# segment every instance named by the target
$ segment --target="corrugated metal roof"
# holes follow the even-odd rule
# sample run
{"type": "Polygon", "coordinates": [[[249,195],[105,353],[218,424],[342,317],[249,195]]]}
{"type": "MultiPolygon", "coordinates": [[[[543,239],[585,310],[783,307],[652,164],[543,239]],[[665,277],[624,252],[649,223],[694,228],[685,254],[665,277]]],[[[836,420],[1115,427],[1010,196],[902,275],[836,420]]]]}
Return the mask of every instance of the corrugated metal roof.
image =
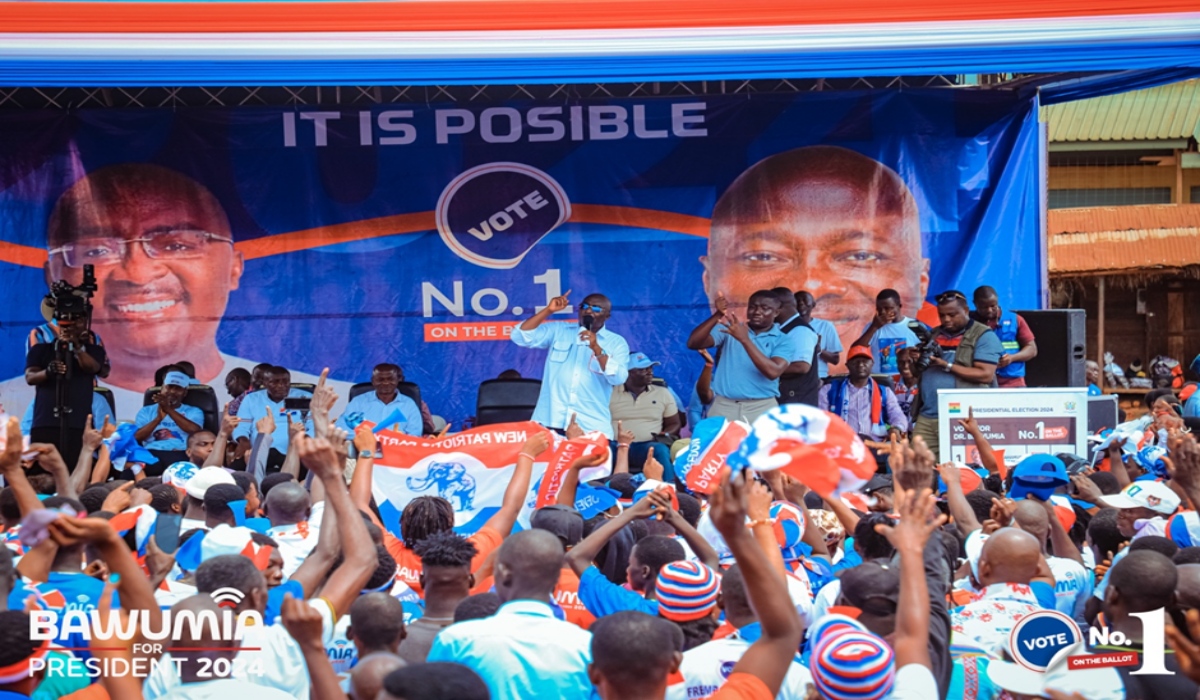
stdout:
{"type": "Polygon", "coordinates": [[[1200,205],[1154,205],[1052,210],[1048,213],[1048,233],[1049,272],[1062,275],[1096,273],[1105,271],[1124,272],[1176,269],[1191,265],[1200,265],[1200,205]]]}
{"type": "Polygon", "coordinates": [[[1190,80],[1153,88],[1058,104],[1042,108],[1043,119],[1049,123],[1049,135],[1051,142],[1090,142],[1174,139],[1200,137],[1200,80],[1190,80]]]}

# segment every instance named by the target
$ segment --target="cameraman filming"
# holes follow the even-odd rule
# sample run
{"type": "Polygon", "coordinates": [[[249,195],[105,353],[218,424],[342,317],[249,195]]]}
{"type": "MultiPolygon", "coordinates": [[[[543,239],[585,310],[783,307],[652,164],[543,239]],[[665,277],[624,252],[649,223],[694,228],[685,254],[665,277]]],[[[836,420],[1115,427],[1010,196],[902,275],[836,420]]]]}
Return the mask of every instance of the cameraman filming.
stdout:
{"type": "Polygon", "coordinates": [[[106,360],[105,349],[96,343],[87,323],[89,305],[80,297],[71,294],[68,302],[60,298],[54,314],[60,332],[56,341],[35,344],[27,354],[25,377],[27,383],[35,387],[33,418],[30,434],[31,443],[54,443],[68,465],[74,468],[82,448],[82,438],[93,403],[94,376],[101,372],[106,360]]]}
{"type": "Polygon", "coordinates": [[[913,371],[919,378],[919,391],[912,408],[914,436],[920,435],[935,455],[939,454],[938,395],[939,389],[997,387],[995,377],[998,362],[1004,351],[998,336],[984,324],[971,320],[966,296],[955,289],[937,295],[938,313],[941,325],[933,329],[929,341],[909,351],[918,355],[912,362],[913,371]]]}

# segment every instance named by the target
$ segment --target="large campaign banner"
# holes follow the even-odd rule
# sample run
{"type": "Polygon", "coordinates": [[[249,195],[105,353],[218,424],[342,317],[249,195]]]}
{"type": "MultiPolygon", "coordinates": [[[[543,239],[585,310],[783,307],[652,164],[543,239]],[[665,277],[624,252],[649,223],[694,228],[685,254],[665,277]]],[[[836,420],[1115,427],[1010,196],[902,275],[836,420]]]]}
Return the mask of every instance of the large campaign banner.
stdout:
{"type": "Polygon", "coordinates": [[[477,385],[507,369],[541,378],[546,352],[518,348],[507,339],[512,326],[569,289],[572,306],[554,318],[571,323],[587,293],[604,292],[615,306],[607,326],[662,365],[655,369],[686,403],[703,361],[684,347],[688,331],[705,318],[719,292],[738,308],[758,288],[808,289],[817,301],[815,316],[831,321],[847,347],[872,319],[874,297],[883,287],[899,290],[908,316],[929,315],[929,299],[945,289],[991,284],[1007,308],[1037,308],[1042,295],[1036,106],[1006,91],[908,90],[825,93],[319,107],[19,112],[0,114],[0,368],[0,403],[18,415],[33,395],[23,381],[24,350],[49,278],[80,282],[83,264],[96,265],[95,327],[107,348],[120,418],[132,418],[158,366],[187,359],[224,400],[224,376],[231,369],[266,362],[291,368],[294,381],[308,381],[327,365],[343,396],[379,362],[397,362],[433,411],[456,424],[474,414],[477,385]]]}

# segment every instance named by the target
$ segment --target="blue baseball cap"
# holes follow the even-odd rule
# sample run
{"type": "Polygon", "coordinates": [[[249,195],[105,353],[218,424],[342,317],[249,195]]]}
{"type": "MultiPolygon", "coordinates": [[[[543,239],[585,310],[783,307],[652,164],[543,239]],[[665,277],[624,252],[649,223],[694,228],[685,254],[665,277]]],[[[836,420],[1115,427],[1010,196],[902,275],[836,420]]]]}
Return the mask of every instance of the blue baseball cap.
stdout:
{"type": "Polygon", "coordinates": [[[169,371],[164,378],[163,383],[164,386],[170,385],[186,388],[192,383],[192,379],[182,372],[176,371],[169,371]]]}
{"type": "Polygon", "coordinates": [[[1023,459],[1013,470],[1013,485],[1008,496],[1014,499],[1022,499],[1028,495],[1032,495],[1043,501],[1048,500],[1055,490],[1069,482],[1065,466],[1059,458],[1048,454],[1034,454],[1023,459]]]}
{"type": "Polygon", "coordinates": [[[662,364],[658,362],[650,360],[647,355],[641,352],[631,353],[629,357],[629,369],[643,369],[662,364]]]}

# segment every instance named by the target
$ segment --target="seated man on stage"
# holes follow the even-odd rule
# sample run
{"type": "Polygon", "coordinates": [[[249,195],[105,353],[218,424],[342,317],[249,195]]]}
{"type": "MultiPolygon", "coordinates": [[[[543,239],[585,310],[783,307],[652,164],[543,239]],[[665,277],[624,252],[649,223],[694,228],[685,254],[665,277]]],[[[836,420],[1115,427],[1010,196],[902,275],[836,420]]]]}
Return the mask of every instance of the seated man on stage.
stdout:
{"type": "Polygon", "coordinates": [[[135,436],[138,442],[158,458],[158,464],[148,466],[148,476],[156,476],[172,463],[189,459],[186,453],[188,437],[202,429],[204,418],[200,408],[184,404],[183,400],[187,394],[190,378],[182,372],[170,371],[165,375],[160,392],[151,398],[153,403],[140,409],[135,418],[137,429],[135,436]]]}
{"type": "Polygon", "coordinates": [[[855,346],[850,349],[846,365],[850,377],[834,379],[820,389],[819,408],[831,412],[845,420],[855,432],[866,439],[881,441],[886,440],[891,432],[895,432],[902,436],[907,433],[909,422],[892,389],[878,383],[870,374],[875,360],[869,347],[855,346]]]}
{"type": "Polygon", "coordinates": [[[667,387],[653,384],[653,367],[661,363],[651,361],[644,353],[638,352],[630,356],[628,378],[624,385],[614,388],[610,405],[615,433],[624,430],[632,433],[634,442],[629,446],[629,468],[632,473],[640,473],[648,454],[653,452],[657,461],[669,469],[670,462],[669,445],[655,439],[666,434],[672,442],[683,425],[675,398],[667,387]]]}
{"type": "Polygon", "coordinates": [[[614,387],[623,384],[628,377],[629,348],[625,338],[605,328],[612,307],[608,298],[600,294],[588,295],[581,304],[578,324],[562,323],[545,323],[550,315],[568,308],[569,289],[566,294],[552,299],[548,305],[512,330],[512,341],[520,347],[549,349],[539,398],[532,419],[553,430],[565,430],[573,414],[579,427],[586,431],[599,431],[611,440],[615,438],[609,401],[614,387]]]}
{"type": "Polygon", "coordinates": [[[413,436],[423,435],[421,410],[411,398],[398,392],[401,374],[399,366],[389,363],[381,363],[372,370],[371,381],[373,391],[361,394],[350,401],[337,423],[339,427],[351,433],[360,422],[368,421],[377,425],[398,412],[403,417],[390,423],[385,427],[413,436]]]}

